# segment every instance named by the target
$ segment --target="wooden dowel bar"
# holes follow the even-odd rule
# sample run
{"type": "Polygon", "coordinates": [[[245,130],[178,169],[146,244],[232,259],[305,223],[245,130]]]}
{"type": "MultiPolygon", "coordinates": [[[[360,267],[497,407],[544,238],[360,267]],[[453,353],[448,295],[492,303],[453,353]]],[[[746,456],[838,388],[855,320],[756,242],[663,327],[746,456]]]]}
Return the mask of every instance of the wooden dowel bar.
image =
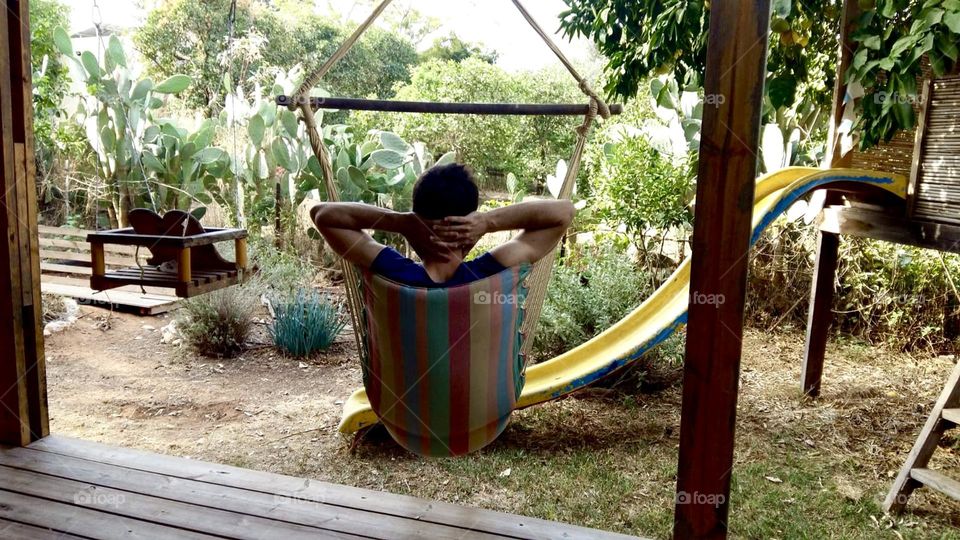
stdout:
{"type": "Polygon", "coordinates": [[[93,276],[101,276],[105,274],[106,263],[103,243],[91,243],[91,255],[93,276]]]}
{"type": "Polygon", "coordinates": [[[185,283],[192,281],[191,266],[191,248],[186,247],[180,249],[178,253],[178,281],[185,283]]]}
{"type": "Polygon", "coordinates": [[[246,238],[239,238],[235,240],[235,261],[238,270],[247,270],[248,265],[247,243],[246,238]]]}
{"type": "MultiPolygon", "coordinates": [[[[507,103],[457,103],[381,100],[329,97],[322,98],[314,97],[309,99],[313,110],[320,109],[345,110],[409,113],[497,115],[542,116],[585,116],[589,111],[589,104],[529,104],[507,103]]],[[[281,95],[276,98],[277,105],[288,107],[293,101],[294,97],[281,95]]],[[[618,115],[623,112],[623,106],[619,104],[610,104],[611,114],[618,115]]]]}

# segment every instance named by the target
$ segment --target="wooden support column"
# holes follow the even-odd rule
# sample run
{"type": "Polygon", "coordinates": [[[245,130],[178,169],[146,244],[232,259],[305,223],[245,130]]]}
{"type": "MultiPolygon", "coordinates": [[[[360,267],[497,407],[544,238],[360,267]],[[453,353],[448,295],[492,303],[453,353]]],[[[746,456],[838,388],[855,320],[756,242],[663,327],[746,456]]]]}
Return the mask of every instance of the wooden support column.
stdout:
{"type": "MultiPolygon", "coordinates": [[[[819,235],[817,252],[811,288],[804,352],[800,376],[802,393],[814,397],[819,396],[827,341],[832,320],[832,310],[834,295],[833,285],[835,280],[840,239],[838,235],[821,231],[819,235]]],[[[841,21],[841,33],[838,46],[838,62],[834,90],[831,122],[828,135],[829,142],[825,163],[829,168],[850,167],[853,152],[841,155],[837,130],[842,119],[846,92],[845,76],[853,57],[854,45],[850,37],[853,27],[861,12],[857,1],[846,0],[841,21]]],[[[819,199],[825,207],[842,202],[840,195],[828,191],[819,199]]]]}
{"type": "Polygon", "coordinates": [[[840,239],[838,234],[820,231],[812,283],[803,362],[801,370],[801,388],[804,394],[813,397],[819,396],[827,338],[832,317],[832,305],[840,239]]]}
{"type": "Polygon", "coordinates": [[[29,13],[27,0],[3,0],[4,5],[0,12],[0,140],[0,229],[5,233],[0,245],[0,443],[23,446],[48,434],[44,356],[42,340],[39,255],[36,199],[31,70],[29,46],[29,13]]]}
{"type": "Polygon", "coordinates": [[[704,107],[700,147],[684,377],[674,534],[675,538],[725,538],[727,533],[742,334],[755,181],[757,174],[759,129],[764,87],[770,6],[769,0],[734,1],[720,0],[711,5],[704,92],[717,106],[704,107]]]}

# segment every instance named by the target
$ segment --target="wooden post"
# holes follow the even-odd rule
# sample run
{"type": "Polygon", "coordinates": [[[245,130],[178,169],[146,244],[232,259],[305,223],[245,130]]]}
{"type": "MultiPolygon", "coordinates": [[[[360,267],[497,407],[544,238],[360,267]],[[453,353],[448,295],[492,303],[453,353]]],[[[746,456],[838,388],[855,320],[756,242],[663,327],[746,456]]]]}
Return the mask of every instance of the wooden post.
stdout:
{"type": "MultiPolygon", "coordinates": [[[[820,231],[808,312],[808,320],[800,379],[802,393],[814,397],[819,396],[827,341],[832,320],[832,309],[834,294],[833,284],[835,280],[839,246],[839,236],[820,231]]],[[[838,46],[838,63],[835,81],[831,122],[829,127],[827,155],[824,162],[831,168],[850,167],[853,152],[841,156],[837,130],[842,119],[846,92],[845,76],[853,57],[854,44],[850,38],[853,27],[861,12],[857,1],[846,0],[841,23],[841,33],[838,46]]],[[[840,203],[841,198],[837,193],[827,192],[820,199],[824,206],[840,203]]]]}
{"type": "Polygon", "coordinates": [[[767,37],[770,20],[770,0],[730,1],[714,2],[710,12],[710,33],[707,44],[707,68],[703,90],[716,106],[704,107],[697,186],[697,205],[694,228],[686,354],[683,377],[683,402],[680,423],[680,451],[673,533],[675,538],[726,538],[739,377],[754,190],[767,51],[767,37]]]}
{"type": "Polygon", "coordinates": [[[187,247],[178,249],[178,281],[181,283],[188,283],[192,280],[191,261],[191,248],[187,247]]]}
{"type": "Polygon", "coordinates": [[[235,241],[235,261],[238,271],[245,271],[248,267],[247,240],[246,238],[237,238],[235,241]]]}
{"type": "Polygon", "coordinates": [[[100,277],[105,275],[106,271],[105,264],[105,258],[104,245],[99,242],[94,242],[90,244],[92,263],[92,275],[100,277]]]}
{"type": "Polygon", "coordinates": [[[29,15],[27,1],[5,0],[0,13],[0,143],[0,229],[5,233],[0,245],[0,443],[23,446],[48,434],[44,355],[42,342],[39,252],[36,208],[32,89],[29,44],[29,15]]]}
{"type": "Polygon", "coordinates": [[[832,302],[834,294],[834,283],[839,251],[839,235],[820,230],[816,259],[812,284],[803,362],[801,370],[801,388],[804,394],[813,397],[819,396],[827,338],[832,317],[832,302]]]}

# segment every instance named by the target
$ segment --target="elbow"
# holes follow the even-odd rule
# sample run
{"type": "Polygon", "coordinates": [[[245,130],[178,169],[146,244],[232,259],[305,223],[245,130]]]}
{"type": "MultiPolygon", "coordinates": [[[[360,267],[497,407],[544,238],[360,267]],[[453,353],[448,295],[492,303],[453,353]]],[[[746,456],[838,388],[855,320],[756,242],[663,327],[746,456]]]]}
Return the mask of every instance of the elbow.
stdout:
{"type": "Polygon", "coordinates": [[[576,214],[576,209],[571,200],[559,200],[558,218],[564,228],[568,228],[572,223],[576,214]]]}
{"type": "Polygon", "coordinates": [[[310,216],[311,220],[316,228],[321,231],[326,226],[330,213],[329,203],[318,203],[310,209],[310,216]]]}

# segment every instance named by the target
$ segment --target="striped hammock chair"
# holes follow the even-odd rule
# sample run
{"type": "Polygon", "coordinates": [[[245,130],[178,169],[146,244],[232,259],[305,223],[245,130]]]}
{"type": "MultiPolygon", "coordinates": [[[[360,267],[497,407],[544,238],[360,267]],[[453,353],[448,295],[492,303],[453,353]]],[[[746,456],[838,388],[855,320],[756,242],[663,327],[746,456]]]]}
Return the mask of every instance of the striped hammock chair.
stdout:
{"type": "MultiPolygon", "coordinates": [[[[490,443],[503,431],[522,389],[524,368],[522,360],[530,351],[556,255],[555,250],[532,266],[510,269],[480,281],[446,289],[421,289],[408,287],[362,271],[341,260],[347,300],[363,368],[366,391],[372,407],[393,437],[404,447],[420,455],[445,456],[466,454],[490,443]],[[487,304],[472,301],[485,295],[491,302],[487,304]],[[500,298],[511,298],[510,302],[496,302],[500,298]]],[[[320,164],[329,201],[341,200],[329,151],[319,129],[314,109],[322,105],[311,98],[311,91],[380,16],[392,0],[381,0],[372,13],[335,53],[304,82],[293,96],[278,96],[278,103],[300,111],[313,152],[320,164]]],[[[592,88],[518,0],[511,0],[523,17],[568,70],[588,99],[583,124],[576,128],[576,142],[557,198],[570,199],[575,185],[589,133],[597,117],[605,119],[616,113],[592,88]]],[[[512,105],[502,114],[519,114],[512,105]]]]}
{"type": "Polygon", "coordinates": [[[524,281],[530,270],[530,265],[508,269],[487,278],[455,287],[426,289],[402,285],[370,272],[363,272],[363,311],[366,330],[366,354],[362,356],[364,385],[373,410],[393,438],[407,450],[423,456],[457,456],[475,451],[491,443],[506,427],[524,384],[524,366],[520,333],[527,290],[524,281]]]}

